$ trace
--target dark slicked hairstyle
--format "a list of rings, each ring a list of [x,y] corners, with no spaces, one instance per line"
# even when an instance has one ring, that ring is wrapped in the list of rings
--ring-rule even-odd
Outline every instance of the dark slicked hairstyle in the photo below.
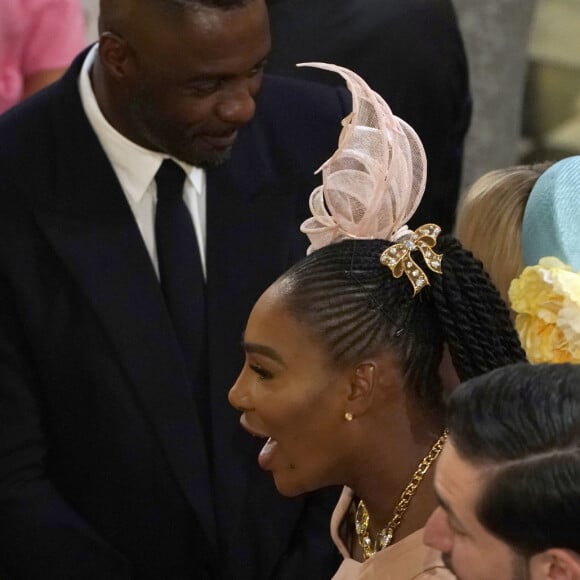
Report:
[[[440,235],[436,251],[443,254],[441,275],[432,272],[425,267],[421,257],[413,255],[426,273],[431,285],[424,288],[413,298],[413,287],[405,275],[397,280],[388,268],[380,264],[381,253],[392,244],[383,240],[348,240],[322,248],[299,262],[281,277],[286,293],[285,300],[289,311],[311,331],[327,348],[335,365],[350,364],[386,348],[397,354],[409,389],[413,389],[426,408],[440,408],[442,400],[442,387],[438,372],[444,350],[444,344],[448,346],[456,370],[461,381],[498,367],[525,359],[507,308],[479,262],[452,237]]]
[[[447,423],[452,441],[460,456],[470,463],[487,467],[489,473],[476,509],[477,516],[484,527],[528,558],[550,548],[565,548],[580,554],[580,366],[567,364],[551,365],[518,365],[507,366],[470,381],[458,388],[450,398]]]

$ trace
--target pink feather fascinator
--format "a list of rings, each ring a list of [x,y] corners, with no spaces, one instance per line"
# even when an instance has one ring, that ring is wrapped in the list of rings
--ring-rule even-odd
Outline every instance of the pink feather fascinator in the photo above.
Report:
[[[307,235],[311,243],[307,253],[348,238],[361,239],[381,239],[396,241],[411,233],[406,224],[417,208],[424,192],[426,180],[426,158],[423,146],[417,134],[406,122],[394,115],[386,102],[357,75],[348,69],[330,64],[314,62],[297,65],[334,71],[343,77],[352,95],[353,112],[344,119],[337,150],[321,167],[323,183],[312,192],[309,201],[312,217],[303,222],[300,230]]]

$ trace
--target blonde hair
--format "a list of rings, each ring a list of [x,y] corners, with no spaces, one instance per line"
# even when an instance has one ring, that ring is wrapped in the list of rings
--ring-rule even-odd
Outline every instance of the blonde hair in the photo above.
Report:
[[[521,228],[525,207],[531,191],[537,180],[554,163],[550,161],[536,164],[514,166],[489,172],[478,179],[463,196],[457,208],[455,235],[463,245],[481,261],[504,300],[509,304],[508,291],[511,281],[521,273],[523,269],[521,242]]]

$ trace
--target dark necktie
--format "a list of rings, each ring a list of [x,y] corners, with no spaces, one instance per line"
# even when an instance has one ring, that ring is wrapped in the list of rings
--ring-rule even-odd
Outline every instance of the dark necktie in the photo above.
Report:
[[[163,292],[172,323],[181,347],[196,399],[205,405],[205,392],[207,388],[206,371],[206,328],[204,291],[205,285],[195,230],[190,213],[183,199],[183,190],[185,179],[185,172],[173,160],[165,159],[155,177],[157,185],[157,205],[155,219],[155,231],[161,288]],[[199,409],[204,416],[209,409]]]

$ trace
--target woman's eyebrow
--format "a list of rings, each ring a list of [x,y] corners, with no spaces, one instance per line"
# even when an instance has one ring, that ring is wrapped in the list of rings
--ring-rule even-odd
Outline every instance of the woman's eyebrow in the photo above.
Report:
[[[242,347],[246,353],[253,353],[260,354],[269,358],[273,360],[286,368],[287,366],[280,354],[272,348],[261,344],[242,341]]]

